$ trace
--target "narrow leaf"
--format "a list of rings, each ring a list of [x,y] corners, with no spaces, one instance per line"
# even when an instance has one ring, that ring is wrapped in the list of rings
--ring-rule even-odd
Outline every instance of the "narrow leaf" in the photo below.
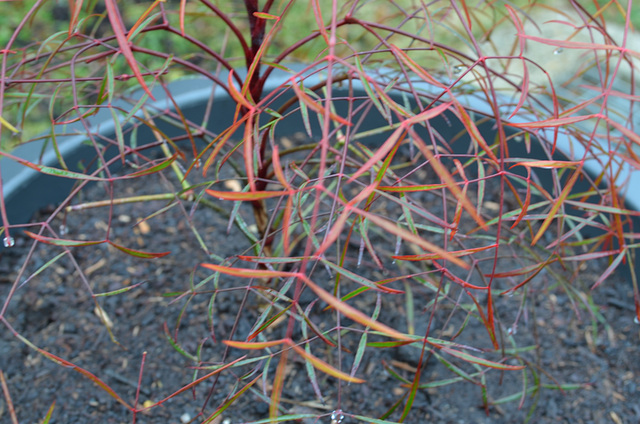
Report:
[[[219,373],[231,367],[244,360],[247,356],[243,356],[235,360],[216,369],[210,373],[184,386],[174,393],[158,402],[143,409],[142,411],[150,410],[152,408],[157,406],[182,393],[191,389],[196,386],[202,382]]]
[[[18,133],[19,132],[18,129],[17,129],[5,119],[1,116],[0,117],[0,124],[4,125],[6,127],[11,131],[14,133]]]
[[[94,297],[104,297],[116,295],[129,291],[138,287],[143,284],[147,283],[147,281],[142,281],[142,282],[115,290],[109,292],[99,293],[94,294]]]
[[[151,99],[155,100],[144,80],[139,69],[128,41],[125,35],[125,30],[120,13],[118,9],[116,0],[105,0],[105,4],[108,17],[122,53],[126,59],[132,71],[143,90],[148,94]]]
[[[315,292],[320,298],[349,318],[357,322],[366,327],[369,327],[384,334],[389,337],[406,341],[414,341],[413,338],[396,330],[389,327],[384,324],[374,321],[361,312],[341,301],[317,285],[304,275],[299,275],[299,276],[311,290]]]
[[[241,201],[253,201],[296,194],[299,190],[289,191],[291,190],[283,191],[268,191],[246,192],[233,192],[219,191],[210,189],[206,189],[205,192],[212,196],[222,200]]]
[[[289,342],[291,347],[301,356],[306,360],[310,362],[315,368],[327,374],[347,382],[358,383],[363,383],[366,381],[359,378],[353,377],[333,367],[327,363],[318,358],[313,355],[308,353],[303,349],[292,342]]]
[[[236,268],[207,263],[203,263],[201,266],[208,269],[228,275],[246,278],[276,278],[280,277],[283,278],[296,277],[297,274],[289,272],[258,269]]]
[[[518,166],[522,166],[530,168],[555,169],[553,168],[567,168],[581,165],[582,162],[578,161],[564,161],[542,160],[536,160],[530,161],[519,162],[511,166],[513,167]]]
[[[505,370],[521,370],[526,367],[522,365],[509,365],[488,360],[471,355],[464,352],[448,348],[443,347],[442,351],[446,352],[453,356],[457,357],[467,362],[473,363],[484,366],[496,369]]]
[[[105,242],[105,240],[93,241],[69,240],[52,238],[40,235],[25,230],[25,234],[32,238],[44,243],[54,245],[67,247],[84,246],[88,246],[101,244]]]
[[[388,293],[393,294],[403,294],[403,291],[390,288],[383,285],[378,284],[359,275],[335,264],[321,257],[321,262],[333,269],[338,273],[342,275],[355,282],[374,290]]]
[[[132,256],[145,259],[153,259],[163,257],[170,254],[170,251],[164,252],[156,252],[158,253],[141,251],[125,247],[117,244],[109,240],[108,241],[109,244],[119,250]]]
[[[593,290],[599,286],[619,265],[624,258],[627,252],[626,249],[622,249],[618,256],[614,259],[610,265],[602,274],[594,284],[592,285],[591,290]]]
[[[590,120],[601,116],[593,114],[595,115],[577,116],[571,116],[563,118],[551,119],[542,121],[538,121],[522,123],[504,123],[506,125],[518,128],[539,128],[558,127],[575,123]]]
[[[311,109],[323,117],[325,115],[325,111],[324,107],[317,103],[296,84],[291,84],[299,100]],[[329,112],[330,119],[337,122],[347,126],[353,125],[347,120],[333,113]]]
[[[228,340],[224,340],[223,343],[228,346],[240,349],[249,350],[260,350],[271,347],[278,346],[286,342],[284,339],[277,340],[268,342],[244,342]]]
[[[55,407],[56,401],[54,400],[48,410],[47,413],[43,419],[41,423],[42,424],[49,424],[49,423]]]
[[[155,0],[145,11],[144,13],[140,15],[140,16],[136,22],[131,28],[127,36],[127,40],[131,41],[129,40],[136,34],[139,27],[144,26],[144,21],[150,14],[161,2],[165,2],[167,0]]]
[[[279,18],[279,16],[274,15],[262,12],[254,12],[253,14],[254,16],[262,19],[271,20],[278,20]]]
[[[532,240],[531,245],[534,246],[545,233],[552,222],[555,218],[555,216],[558,211],[563,204],[573,188],[574,185],[581,173],[580,167],[574,173],[569,180],[565,184],[563,189],[555,203],[552,207],[543,223],[542,223],[538,232]]]
[[[218,417],[238,399],[242,395],[258,381],[263,375],[259,375],[248,383],[245,386],[226,401],[211,415],[204,421],[203,420],[202,424],[207,424],[213,422],[220,422],[214,420]]]

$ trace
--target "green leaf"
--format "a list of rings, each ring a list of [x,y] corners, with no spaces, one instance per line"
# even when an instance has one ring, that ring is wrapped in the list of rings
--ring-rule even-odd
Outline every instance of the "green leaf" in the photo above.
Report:
[[[68,240],[64,239],[58,239],[44,236],[33,233],[29,231],[25,231],[26,235],[41,242],[53,245],[68,247],[85,246],[97,245],[105,242],[105,240],[95,241]]]
[[[293,414],[291,415],[284,415],[273,418],[268,418],[257,421],[254,421],[250,424],[265,424],[285,422],[298,422],[305,419],[313,419],[317,418],[317,415],[311,414]]]
[[[487,367],[492,368],[503,370],[520,370],[526,367],[522,365],[509,365],[488,360],[471,355],[464,352],[448,348],[443,348],[441,350],[451,355],[459,358],[465,361]]]
[[[258,379],[262,377],[259,374],[257,377],[247,384],[239,391],[226,401],[211,415],[201,424],[205,424],[209,423],[213,421],[229,407],[244,393],[252,386],[253,386]]]
[[[367,423],[378,424],[400,424],[397,422],[384,420],[367,417],[358,415],[352,415],[351,417],[363,422]]]
[[[169,333],[169,332],[167,327],[165,323],[164,329],[166,338],[174,349],[179,353],[185,357],[196,363],[198,362],[198,358],[195,356],[187,352],[173,339]]]
[[[53,411],[55,407],[56,401],[54,400],[49,408],[47,413],[43,420],[42,420],[41,424],[48,424],[50,421]]]
[[[110,61],[106,61],[106,88],[107,92],[108,104],[111,105],[113,101],[113,97],[115,92],[115,85],[113,67]]]
[[[355,273],[337,265],[321,257],[321,262],[347,278],[355,282],[374,290],[391,294],[403,294],[403,291],[390,288],[383,285],[378,284],[363,277]]]
[[[94,294],[94,297],[104,297],[116,295],[126,292],[138,287],[143,284],[147,283],[147,281],[143,281],[141,282],[131,286],[123,287],[123,288],[108,292]]]
[[[154,253],[155,252],[148,252],[140,251],[122,246],[115,243],[111,241],[108,241],[109,244],[119,250],[132,256],[147,259],[153,259],[162,257],[167,255],[171,253],[171,251]]]
[[[279,20],[280,18],[279,16],[266,13],[262,12],[255,12],[252,14],[256,17],[267,20]]]
[[[113,108],[110,107],[109,109],[111,113],[114,125],[115,134],[118,145],[119,153],[120,151],[121,160],[124,165],[125,161],[125,145],[123,133],[121,123],[119,119],[117,111]]]

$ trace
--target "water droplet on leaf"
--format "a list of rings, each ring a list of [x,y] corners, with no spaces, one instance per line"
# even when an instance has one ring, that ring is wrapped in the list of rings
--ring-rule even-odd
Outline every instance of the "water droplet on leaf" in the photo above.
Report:
[[[9,248],[15,246],[15,239],[12,237],[4,237],[3,242],[4,247]]]
[[[560,47],[560,48],[555,49],[553,53],[555,54],[553,55],[558,55],[563,53],[564,49]]]
[[[467,68],[463,65],[456,65],[453,69],[453,73],[454,75],[458,75],[462,73]]]
[[[344,415],[343,415],[341,410],[336,410],[332,412],[331,417],[331,424],[341,424],[344,419]]]

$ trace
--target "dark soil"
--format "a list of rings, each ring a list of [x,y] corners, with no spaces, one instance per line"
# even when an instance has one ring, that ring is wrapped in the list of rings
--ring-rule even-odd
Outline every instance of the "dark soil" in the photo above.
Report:
[[[191,202],[179,202],[158,216],[150,216],[168,203],[159,201],[72,212],[67,216],[65,239],[103,240],[110,224],[111,240],[126,247],[153,252],[171,251],[171,255],[151,260],[136,259],[105,244],[75,248],[33,278],[26,278],[64,250],[40,242],[27,262],[26,271],[17,277],[33,242],[25,236],[17,240],[17,246],[0,253],[0,293],[3,303],[18,277],[19,285],[4,316],[11,327],[29,342],[97,376],[131,406],[135,401],[140,377],[138,406],[160,401],[210,371],[194,368],[226,363],[245,354],[258,359],[243,366],[228,369],[148,411],[137,414],[135,423],[201,422],[257,376],[264,375],[213,422],[244,423],[267,418],[272,385],[280,356],[280,347],[257,351],[227,349],[222,340],[245,340],[272,298],[263,290],[248,286],[245,280],[222,276],[219,281],[203,281],[213,273],[198,265],[225,257],[230,265],[241,254],[253,254],[246,238],[225,218],[200,204],[194,212]],[[584,307],[590,300],[588,289],[608,263],[590,260],[575,274],[554,266],[512,297],[497,297],[499,344],[507,349],[521,348],[519,356],[526,363],[528,372],[484,369],[439,352],[441,356],[468,374],[482,372],[469,381],[418,390],[406,423],[509,423],[529,421],[536,423],[640,423],[640,358],[638,346],[639,327],[634,321],[631,284],[618,274],[611,277],[592,294],[599,313]],[[299,423],[330,423],[332,410],[342,409],[345,423],[357,422],[353,415],[381,418],[397,401],[402,405],[385,420],[399,421],[407,389],[399,379],[412,380],[421,358],[421,346],[415,344],[391,349],[367,348],[356,376],[367,380],[362,384],[345,384],[316,370],[320,399],[311,383],[305,363],[294,353],[289,353],[280,414],[310,414]],[[20,423],[40,422],[52,402],[56,404],[50,423],[132,423],[133,414],[87,377],[70,367],[56,364],[15,337],[3,326],[0,335],[0,364]],[[413,304],[403,295],[371,294],[356,298],[352,304],[369,316],[381,301],[380,321],[408,332],[407,308],[413,306],[415,334],[423,336],[429,327],[431,337],[449,340],[464,328],[454,341],[479,348],[492,347],[484,325],[445,301],[434,315],[426,306],[434,297],[431,289],[412,283]],[[345,318],[339,323],[307,289],[299,302],[320,329],[342,328],[342,353],[317,339],[310,345],[312,353],[349,374],[363,329]],[[114,197],[174,190],[176,183],[157,175],[116,184]],[[435,355],[423,355],[422,385],[457,377]],[[366,252],[361,265],[351,264],[374,280],[392,277],[399,266],[389,261],[380,272]],[[73,203],[105,198],[105,186],[96,184]],[[266,330],[264,341],[284,338],[288,319]],[[98,303],[112,322],[113,340],[95,310]],[[380,236],[374,241],[381,251],[392,250],[396,242]],[[0,400],[0,422],[11,422],[7,401]],[[113,291],[138,284],[133,290],[111,296],[92,298],[93,294]],[[332,281],[320,265],[313,275],[317,281]],[[293,334],[295,341],[314,336],[310,330],[306,337],[298,324]],[[244,206],[238,211],[248,223],[253,222],[250,209]],[[469,351],[475,355],[500,362],[500,356]],[[487,385],[488,407],[483,406],[483,391],[478,381]],[[167,334],[176,339],[185,356],[170,344]],[[505,271],[519,265],[516,259],[502,264]],[[454,286],[449,298],[463,297],[464,293]],[[513,394],[516,400],[497,404],[492,403]],[[51,224],[56,233],[62,223],[58,218]],[[370,334],[368,342],[388,340]],[[510,250],[510,258],[528,253]],[[553,384],[570,385],[559,391]],[[517,396],[526,386],[528,396]],[[410,283],[392,286],[404,290]],[[378,211],[391,206],[379,203]],[[358,242],[351,255],[357,258]],[[329,335],[337,341],[336,330]]]

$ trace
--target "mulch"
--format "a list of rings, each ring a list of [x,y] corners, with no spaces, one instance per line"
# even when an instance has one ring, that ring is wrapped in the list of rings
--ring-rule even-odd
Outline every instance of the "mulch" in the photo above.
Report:
[[[219,281],[206,280],[212,273],[198,265],[223,257],[232,262],[241,254],[252,254],[250,242],[224,217],[201,205],[194,211],[190,202],[179,202],[161,214],[145,220],[168,203],[156,201],[69,213],[64,222],[58,218],[51,224],[57,232],[64,223],[67,239],[96,240],[104,238],[110,222],[110,240],[128,247],[153,252],[171,251],[171,255],[151,260],[137,259],[105,244],[75,248],[38,274],[33,273],[64,250],[40,242],[27,262],[26,271],[17,278],[33,241],[19,236],[15,247],[0,252],[0,294],[3,304],[16,279],[20,282],[4,316],[11,327],[29,342],[97,376],[129,404],[148,405],[161,400],[211,371],[204,368],[247,355],[255,361],[222,372],[135,417],[135,423],[202,422],[256,377],[260,377],[213,422],[235,424],[268,418],[270,397],[280,356],[278,347],[256,351],[227,348],[223,340],[246,340],[274,297],[241,279],[222,276]],[[394,422],[400,419],[408,390],[403,380],[410,382],[421,363],[421,383],[432,386],[418,390],[406,423],[511,423],[529,421],[537,423],[640,423],[640,356],[638,350],[639,325],[634,322],[632,287],[624,275],[615,274],[593,292],[588,289],[607,266],[606,261],[589,261],[576,270],[551,267],[513,296],[496,297],[499,345],[518,354],[521,362],[510,360],[509,364],[526,363],[527,372],[479,368],[438,351],[450,363],[448,367],[434,354],[422,354],[421,346],[412,345],[383,349],[368,347],[355,374],[366,383],[347,384],[316,370],[317,388],[311,384],[306,363],[295,354],[289,353],[279,414],[308,414],[314,418],[300,418],[303,423],[330,423],[332,411],[342,410],[343,423],[358,422],[354,415],[381,418],[399,401],[400,407],[384,419]],[[51,423],[132,423],[133,414],[87,377],[68,366],[56,364],[25,344],[3,326],[0,335],[0,363],[19,422],[40,422],[55,401]],[[402,291],[411,286],[412,303],[405,296],[368,292],[350,303],[369,316],[380,306],[380,321],[401,330],[444,339],[479,348],[492,347],[483,323],[450,300],[464,300],[464,291],[455,285],[450,288],[449,299],[432,313],[433,291],[422,284],[402,282],[391,286]],[[342,317],[341,321],[306,289],[300,299],[300,306],[321,330],[335,329],[329,335],[337,341],[339,328],[341,349],[332,348],[316,338],[310,345],[313,354],[349,374],[364,328]],[[406,271],[390,259],[396,241],[379,234],[372,240],[385,262],[382,271],[366,252],[358,265],[359,242],[352,246],[348,267],[375,281]],[[178,189],[170,177],[154,175],[117,184],[115,197]],[[517,258],[531,255],[511,245],[498,271],[512,269]],[[278,321],[264,332],[267,341],[284,337],[289,320]],[[105,188],[98,184],[84,191],[78,202],[104,198]],[[434,382],[456,378],[451,363],[473,379],[440,386]],[[311,274],[329,290],[331,283],[327,270],[320,266]],[[291,335],[298,341],[314,335],[298,324]],[[0,422],[10,422],[7,401],[0,399]],[[106,293],[135,285],[133,289],[116,295],[92,298],[91,293]],[[111,335],[96,309],[97,303],[109,318]],[[236,212],[252,223],[251,209],[243,206]],[[483,390],[478,381],[487,386],[488,409],[483,406]],[[380,200],[377,211],[381,213],[394,207]],[[344,294],[357,285],[344,282]],[[370,334],[368,342],[387,340]],[[439,199],[423,198],[425,207]],[[572,385],[572,390],[559,390],[557,385]],[[281,294],[293,297],[294,286]],[[512,395],[511,402],[492,404]]]

